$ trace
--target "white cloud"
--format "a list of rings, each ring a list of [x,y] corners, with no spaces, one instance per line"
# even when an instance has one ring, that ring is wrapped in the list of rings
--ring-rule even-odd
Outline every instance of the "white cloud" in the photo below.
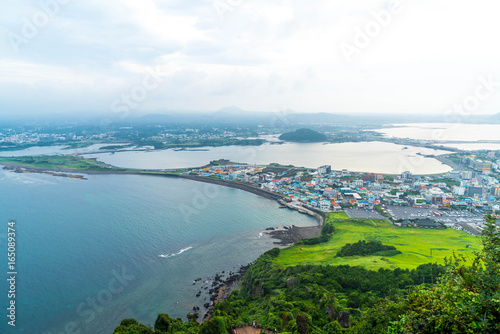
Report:
[[[470,94],[479,75],[494,74],[500,81],[499,48],[496,34],[500,27],[493,1],[481,0],[475,2],[434,0],[399,0],[401,11],[391,16],[389,23],[347,62],[340,48],[340,43],[353,43],[357,28],[362,29],[375,20],[373,13],[389,9],[395,1],[381,1],[279,0],[271,3],[262,0],[244,1],[226,11],[221,20],[210,1],[111,0],[106,2],[91,0],[83,2],[70,1],[15,54],[4,38],[0,54],[0,84],[13,84],[13,88],[0,93],[0,100],[11,107],[27,93],[38,96],[41,90],[68,91],[68,104],[98,108],[90,100],[110,101],[139,81],[148,68],[159,66],[164,74],[163,85],[140,106],[142,111],[174,108],[212,110],[228,105],[236,105],[248,110],[273,110],[280,106],[303,111],[362,112],[440,112],[450,104]],[[40,7],[36,2],[24,0],[8,4],[0,19],[0,34],[20,33],[25,19],[30,20]],[[500,105],[500,98],[496,95],[489,101],[487,113]],[[73,110],[71,106],[58,104],[59,99],[54,99],[54,108]],[[240,3],[222,0],[227,4]],[[50,105],[50,97],[43,101]]]

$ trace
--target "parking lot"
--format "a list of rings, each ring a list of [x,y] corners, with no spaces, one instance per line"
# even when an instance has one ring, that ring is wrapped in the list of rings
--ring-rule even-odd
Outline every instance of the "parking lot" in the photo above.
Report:
[[[483,222],[484,220],[483,216],[472,213],[468,211],[442,210],[430,208],[426,208],[426,209],[409,207],[387,206],[386,209],[389,215],[395,220],[402,219],[418,219],[429,218],[442,223],[449,225],[456,223],[470,223],[474,224]],[[435,215],[435,211],[440,214]]]
[[[344,210],[349,217],[355,219],[388,219],[385,217],[377,211],[376,210],[360,209],[353,209],[347,208]]]

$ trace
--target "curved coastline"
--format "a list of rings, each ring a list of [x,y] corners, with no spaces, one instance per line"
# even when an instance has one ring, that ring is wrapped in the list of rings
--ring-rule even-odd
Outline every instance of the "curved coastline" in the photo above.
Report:
[[[214,184],[218,185],[242,190],[272,200],[281,201],[285,200],[286,196],[265,190],[252,185],[220,179],[215,179],[191,175],[186,175],[167,173],[165,172],[161,173],[150,171],[121,171],[117,170],[103,171],[82,170],[65,168],[57,169],[52,168],[36,167],[18,164],[2,163],[0,166],[8,167],[11,171],[23,173],[42,173],[55,176],[66,176],[72,178],[83,178],[76,175],[66,175],[62,173],[71,173],[92,175],[107,174],[141,175],[163,177],[167,177],[185,179],[194,181]],[[313,209],[300,208],[300,212],[307,214],[318,220],[320,229],[322,227],[325,217],[324,212]],[[287,206],[288,208],[299,211],[298,207]],[[295,227],[300,230],[303,227]],[[320,232],[318,232],[318,237]]]
[[[308,238],[316,237],[320,235],[322,226],[325,219],[325,213],[318,210],[297,207],[286,202],[286,196],[263,189],[252,185],[220,179],[215,179],[191,175],[186,175],[148,171],[124,171],[114,170],[104,171],[82,170],[66,168],[57,169],[51,168],[38,167],[16,164],[2,163],[0,166],[4,166],[4,169],[19,173],[40,173],[55,176],[63,176],[71,178],[86,179],[80,174],[91,175],[96,175],[115,174],[165,177],[189,180],[194,181],[208,183],[241,190],[272,200],[285,204],[287,208],[309,215],[318,220],[319,225],[313,226],[295,226],[280,228],[273,227],[264,232],[271,238],[278,240],[273,243],[280,247],[288,246],[293,243]],[[222,301],[230,295],[232,291],[238,288],[242,278],[248,268],[252,263],[241,266],[239,270],[229,275],[226,280],[221,280],[217,273],[214,277],[214,282],[219,284],[213,289],[213,294],[207,310],[199,310],[201,320],[205,321],[209,319],[213,311],[215,303]]]

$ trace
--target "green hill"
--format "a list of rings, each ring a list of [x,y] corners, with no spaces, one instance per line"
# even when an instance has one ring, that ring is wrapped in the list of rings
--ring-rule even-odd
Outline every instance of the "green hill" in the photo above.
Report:
[[[304,143],[309,142],[323,142],[327,140],[327,136],[323,134],[310,129],[303,128],[295,131],[282,134],[279,138],[281,140],[293,142],[300,142]]]
[[[328,242],[315,245],[293,245],[281,251],[279,257],[275,260],[278,264],[284,267],[309,264],[320,265],[341,265],[362,266],[366,268],[375,270],[381,268],[393,269],[397,268],[408,269],[414,269],[423,264],[430,263],[444,264],[444,257],[450,258],[455,251],[472,257],[474,251],[479,251],[481,239],[453,229],[422,229],[397,227],[385,220],[351,219],[343,212],[339,213],[332,213],[327,215],[326,223],[331,223],[337,231]],[[402,254],[388,257],[374,255],[345,257],[336,257],[338,251],[348,243],[355,243],[361,240],[372,241],[379,241],[386,245],[395,246]]]
[[[487,217],[488,223],[481,238],[449,229],[443,230],[399,228],[384,220],[351,219],[344,213],[328,213],[322,233],[329,236],[311,243],[303,241],[284,249],[276,248],[265,253],[248,269],[239,287],[225,300],[216,304],[210,320],[198,324],[194,315],[188,315],[189,322],[183,323],[181,319],[174,319],[160,313],[153,329],[139,324],[134,319],[125,319],[115,332],[125,334],[148,333],[230,333],[231,329],[257,322],[269,332],[309,334],[320,333],[353,333],[500,333],[500,234],[494,218]],[[394,245],[401,254],[390,249],[379,253],[363,256],[335,257],[346,244],[355,245],[354,250],[367,254],[366,250]]]

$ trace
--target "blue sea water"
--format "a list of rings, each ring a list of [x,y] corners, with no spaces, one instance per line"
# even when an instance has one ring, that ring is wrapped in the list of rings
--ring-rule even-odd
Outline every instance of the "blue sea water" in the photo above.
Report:
[[[195,297],[199,284],[193,286],[192,281],[199,277],[205,279],[217,272],[233,270],[256,259],[263,252],[274,247],[273,241],[262,233],[265,228],[292,224],[303,226],[318,224],[314,219],[289,210],[279,209],[277,203],[240,190],[186,180],[149,176],[119,175],[89,175],[87,180],[74,179],[35,174],[19,174],[0,170],[0,254],[4,254],[0,267],[3,278],[0,284],[0,306],[2,310],[0,333],[111,333],[123,318],[133,317],[146,324],[153,324],[158,313],[168,313],[174,317],[183,317],[195,307],[209,301],[205,291],[199,298]],[[16,328],[7,325],[8,289],[7,280],[7,221],[16,219],[17,264],[16,299]]]

